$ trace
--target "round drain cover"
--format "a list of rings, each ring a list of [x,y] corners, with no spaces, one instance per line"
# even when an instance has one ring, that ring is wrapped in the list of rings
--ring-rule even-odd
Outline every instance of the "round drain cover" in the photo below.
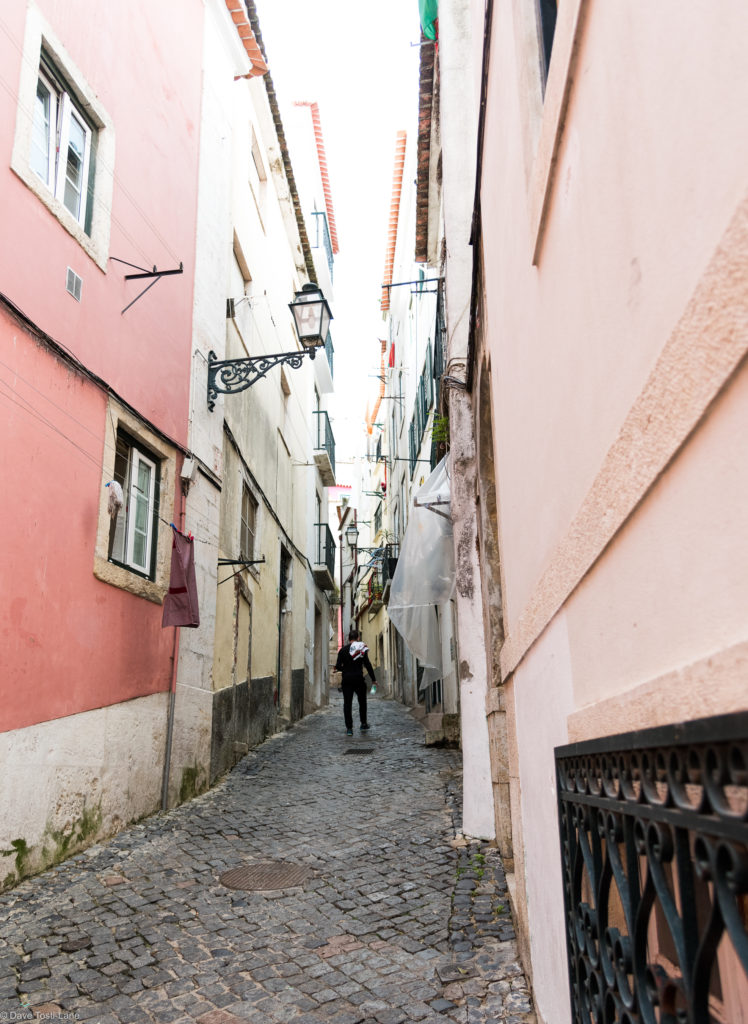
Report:
[[[292,864],[280,861],[267,862],[245,865],[229,870],[220,876],[220,882],[228,888],[261,891],[266,890],[274,890],[301,885],[312,873],[312,869],[305,866]]]

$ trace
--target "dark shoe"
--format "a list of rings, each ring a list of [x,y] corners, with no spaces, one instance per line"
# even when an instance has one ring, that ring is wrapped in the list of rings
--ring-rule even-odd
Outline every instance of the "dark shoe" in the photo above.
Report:
[[[351,729],[347,729],[346,733],[348,736],[352,736],[353,734],[353,730]]]
[[[365,731],[370,729],[370,725],[367,723],[365,723],[361,725],[361,731]]]

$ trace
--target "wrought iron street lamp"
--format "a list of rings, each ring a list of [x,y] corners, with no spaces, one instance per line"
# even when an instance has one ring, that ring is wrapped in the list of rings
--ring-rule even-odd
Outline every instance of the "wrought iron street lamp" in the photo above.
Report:
[[[345,532],[348,543],[350,547],[355,548],[359,534],[359,532],[355,523],[348,526]]]
[[[309,283],[304,285],[302,291],[297,293],[294,302],[289,304],[294,320],[299,340],[304,347],[309,349],[311,356],[315,348],[324,346],[327,336],[332,315],[328,304],[323,295],[322,291],[316,285]]]
[[[308,354],[311,359],[315,357],[317,348],[324,347],[332,315],[329,306],[318,286],[307,282],[295,296],[295,301],[289,304],[294,320],[294,324],[303,350],[234,359],[218,360],[212,350],[208,356],[208,408],[212,411],[218,394],[233,394],[245,390],[267,375],[270,370],[278,365],[284,364],[296,369],[302,365],[304,356]]]

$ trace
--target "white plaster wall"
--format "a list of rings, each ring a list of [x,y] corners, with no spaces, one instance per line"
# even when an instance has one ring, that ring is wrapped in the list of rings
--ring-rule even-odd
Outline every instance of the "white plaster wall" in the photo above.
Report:
[[[488,686],[475,501],[476,458],[473,417],[467,397],[450,389],[448,396],[452,467],[452,515],[455,539],[456,583],[463,766],[463,829],[467,834],[492,839],[496,834],[485,696]],[[464,0],[451,0],[440,6],[440,112],[442,140],[446,140],[442,154],[442,213],[447,246],[445,293],[447,332],[447,373],[464,381],[468,342],[473,253],[469,244],[475,177],[476,110],[473,92],[470,5]]]
[[[230,178],[226,170],[231,166],[234,75],[242,69],[242,55],[224,5],[214,0],[206,5],[203,51],[203,83],[195,265],[189,443],[198,465],[184,501],[184,531],[194,533],[200,628],[180,628],[176,689],[168,789],[168,806],[177,804],[186,772],[192,774],[197,790],[209,785],[212,717],[213,663],[216,623],[216,578],[220,508],[220,478],[222,474],[223,419],[220,399],[212,413],[207,406],[207,355],[212,349],[220,359],[225,357],[226,332],[225,303],[232,245],[230,210]]]
[[[0,827],[0,851],[10,850],[12,841],[23,840],[29,849],[28,866],[33,872],[53,863],[64,837],[73,837],[67,855],[159,809],[166,738],[167,694],[157,694],[14,731],[0,734],[0,804],[4,808]],[[0,883],[15,870],[15,857],[9,856],[0,861]],[[92,831],[77,842],[85,817]]]
[[[565,613],[561,612],[533,648],[515,675],[514,682],[523,843],[514,856],[524,858],[525,898],[530,925],[529,938],[532,960],[533,993],[540,1016],[548,1024],[567,1024],[570,1018],[564,923],[562,877],[556,796],[554,747],[568,742],[566,720],[573,707],[572,667]]]

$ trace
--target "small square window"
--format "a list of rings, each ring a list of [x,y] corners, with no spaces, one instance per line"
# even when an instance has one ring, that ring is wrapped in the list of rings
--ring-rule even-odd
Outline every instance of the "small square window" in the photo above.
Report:
[[[71,94],[43,54],[40,64],[33,118],[30,163],[31,168],[78,222],[85,227],[90,203],[89,180],[94,133]]]
[[[256,527],[258,504],[246,483],[244,482],[242,496],[240,550],[240,559],[254,560],[255,552]]]
[[[155,569],[159,490],[159,463],[126,434],[118,431],[113,479],[122,487],[124,503],[117,516],[112,520],[109,537],[109,559],[152,579]]]

